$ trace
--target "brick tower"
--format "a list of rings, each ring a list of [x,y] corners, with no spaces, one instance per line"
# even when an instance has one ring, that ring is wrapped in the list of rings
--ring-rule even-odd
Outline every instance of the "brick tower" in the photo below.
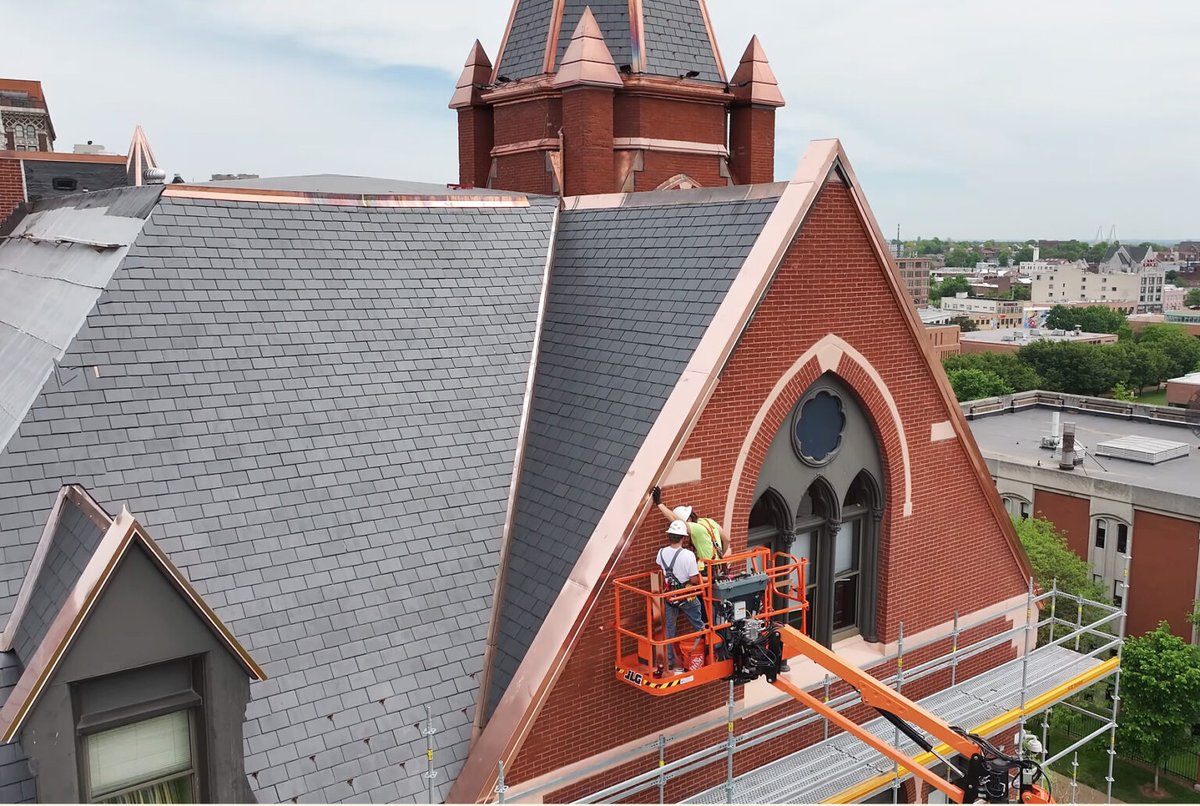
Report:
[[[758,38],[753,38],[731,80],[727,78],[703,0],[515,0],[494,67],[477,41],[472,48],[450,104],[459,117],[460,183],[536,193],[569,195],[773,182],[775,109],[785,104]]]

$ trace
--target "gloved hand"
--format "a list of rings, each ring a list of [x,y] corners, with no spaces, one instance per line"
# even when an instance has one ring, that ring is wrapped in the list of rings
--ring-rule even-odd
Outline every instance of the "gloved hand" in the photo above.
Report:
[[[659,506],[662,502],[661,490],[659,486],[654,486],[651,491],[651,496],[654,504]]]

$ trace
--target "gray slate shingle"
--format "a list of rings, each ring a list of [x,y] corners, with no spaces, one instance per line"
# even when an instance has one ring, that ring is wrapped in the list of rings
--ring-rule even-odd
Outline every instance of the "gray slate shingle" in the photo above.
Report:
[[[611,497],[697,345],[778,199],[564,212],[561,218],[516,512],[489,695],[489,711],[495,708]]]
[[[163,198],[64,357],[63,364],[99,369],[67,380],[52,375],[0,459],[0,618],[8,613],[54,496],[63,481],[79,482],[103,504],[127,505],[270,676],[253,687],[245,724],[247,772],[260,800],[425,799],[423,722],[426,702],[434,707],[439,798],[453,780],[465,754],[489,617],[501,533],[555,202],[535,201],[529,208],[373,208],[219,202]]]

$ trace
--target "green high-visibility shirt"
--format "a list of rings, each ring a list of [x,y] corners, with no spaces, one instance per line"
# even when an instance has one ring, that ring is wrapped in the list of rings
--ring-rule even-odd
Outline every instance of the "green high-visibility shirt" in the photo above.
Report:
[[[709,518],[699,518],[698,520],[687,524],[692,545],[699,562],[700,570],[704,569],[704,561],[716,559],[718,555],[717,548],[723,546],[723,537],[719,525],[713,520]]]

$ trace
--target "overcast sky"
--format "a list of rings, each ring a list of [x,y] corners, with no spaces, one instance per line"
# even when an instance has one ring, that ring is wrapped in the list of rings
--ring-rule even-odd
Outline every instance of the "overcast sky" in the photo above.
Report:
[[[753,33],[759,35],[788,103],[778,116],[776,178],[788,178],[809,139],[840,137],[885,233],[963,238],[1090,238],[1114,225],[1122,239],[1200,237],[1198,133],[1200,129],[1200,4],[1194,0],[857,0],[850,2],[795,0],[708,0],[723,58],[731,71]],[[511,0],[108,0],[0,0],[6,34],[0,53],[0,76],[42,80],[63,152],[89,139],[123,154],[135,123],[143,125],[162,168],[202,181],[216,171],[277,175],[341,173],[438,182],[457,181],[455,114],[446,106],[466,54],[476,37],[494,59]]]

